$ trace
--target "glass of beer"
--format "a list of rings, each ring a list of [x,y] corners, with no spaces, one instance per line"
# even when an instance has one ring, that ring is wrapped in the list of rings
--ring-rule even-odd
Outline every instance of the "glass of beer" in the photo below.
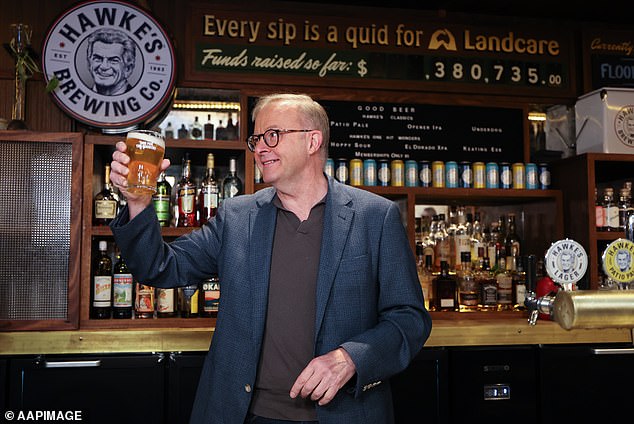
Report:
[[[127,181],[127,191],[131,193],[140,194],[152,194],[156,192],[157,179],[159,175],[160,166],[164,156],[165,148],[165,142],[163,136],[158,132],[146,130],[133,130],[128,133],[126,139],[127,153],[130,158],[130,162],[128,166],[129,170]]]

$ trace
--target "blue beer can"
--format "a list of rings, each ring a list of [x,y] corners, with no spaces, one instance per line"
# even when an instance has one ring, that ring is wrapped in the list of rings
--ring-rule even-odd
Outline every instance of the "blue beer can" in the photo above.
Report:
[[[379,161],[379,165],[377,173],[378,180],[379,186],[390,186],[391,174],[389,161],[384,159]]]
[[[539,183],[540,189],[549,189],[551,184],[551,176],[550,172],[546,163],[540,163],[539,166]]]
[[[528,163],[525,165],[526,179],[526,189],[536,189],[539,187],[538,174],[538,169],[536,163]]]
[[[335,169],[336,175],[336,179],[340,182],[344,184],[349,184],[349,174],[348,159],[344,158],[337,159],[336,170]]]
[[[458,186],[459,175],[457,162],[453,161],[449,161],[445,163],[446,181],[445,187],[450,188],[457,188]]]
[[[491,189],[495,189],[499,188],[499,169],[497,163],[493,162],[488,162],[486,165],[486,188]]]
[[[472,170],[471,163],[467,161],[461,161],[459,168],[459,187],[464,188],[473,188],[473,175]]]
[[[512,178],[512,171],[510,163],[506,162],[502,162],[499,169],[500,183],[501,188],[508,189],[512,188],[513,179]]]
[[[405,163],[405,186],[410,187],[417,187],[419,178],[418,173],[418,163],[414,160],[407,160]]]
[[[363,165],[363,184],[366,186],[376,186],[377,182],[377,167],[375,159],[365,159]]]
[[[432,187],[432,172],[431,163],[428,161],[419,161],[419,179],[421,187]]]
[[[335,167],[334,160],[331,158],[327,158],[324,168],[324,173],[329,176],[334,178],[335,176]]]

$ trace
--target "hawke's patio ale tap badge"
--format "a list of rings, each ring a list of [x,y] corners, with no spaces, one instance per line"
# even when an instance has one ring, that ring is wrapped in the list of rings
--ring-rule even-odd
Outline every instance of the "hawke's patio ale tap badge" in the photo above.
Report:
[[[48,79],[57,78],[59,85],[53,94],[55,100],[63,110],[75,119],[91,126],[113,133],[122,132],[156,118],[169,101],[174,91],[175,77],[174,49],[166,32],[156,20],[145,11],[133,5],[118,1],[83,2],[63,13],[52,25],[43,43],[43,70]]]

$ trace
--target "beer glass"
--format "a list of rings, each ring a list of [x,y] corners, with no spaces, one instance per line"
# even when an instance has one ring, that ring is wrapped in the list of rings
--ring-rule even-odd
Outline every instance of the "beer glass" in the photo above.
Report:
[[[128,133],[126,139],[127,153],[130,158],[130,162],[128,166],[129,170],[127,181],[127,191],[131,193],[140,194],[152,194],[156,192],[156,185],[161,163],[163,159],[165,150],[165,142],[163,136],[158,132],[146,130],[135,130]]]

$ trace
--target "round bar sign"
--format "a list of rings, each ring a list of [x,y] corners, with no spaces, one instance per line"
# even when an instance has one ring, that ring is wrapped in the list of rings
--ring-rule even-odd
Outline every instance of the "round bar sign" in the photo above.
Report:
[[[563,239],[553,243],[546,253],[545,259],[546,261],[546,271],[553,281],[564,285],[577,283],[583,277],[587,269],[588,259],[585,249],[576,241],[569,239]]]
[[[634,281],[634,242],[627,239],[620,238],[610,243],[605,250],[602,257],[603,268],[606,275],[617,282],[622,283],[628,283]]]
[[[155,119],[169,102],[174,91],[175,77],[174,50],[170,39],[159,23],[145,11],[133,5],[119,1],[94,1],[79,4],[62,14],[52,25],[45,38],[43,46],[43,72],[48,82],[54,78],[58,79],[58,86],[52,93],[55,100],[64,111],[76,120],[111,133],[124,132],[135,126]]]

